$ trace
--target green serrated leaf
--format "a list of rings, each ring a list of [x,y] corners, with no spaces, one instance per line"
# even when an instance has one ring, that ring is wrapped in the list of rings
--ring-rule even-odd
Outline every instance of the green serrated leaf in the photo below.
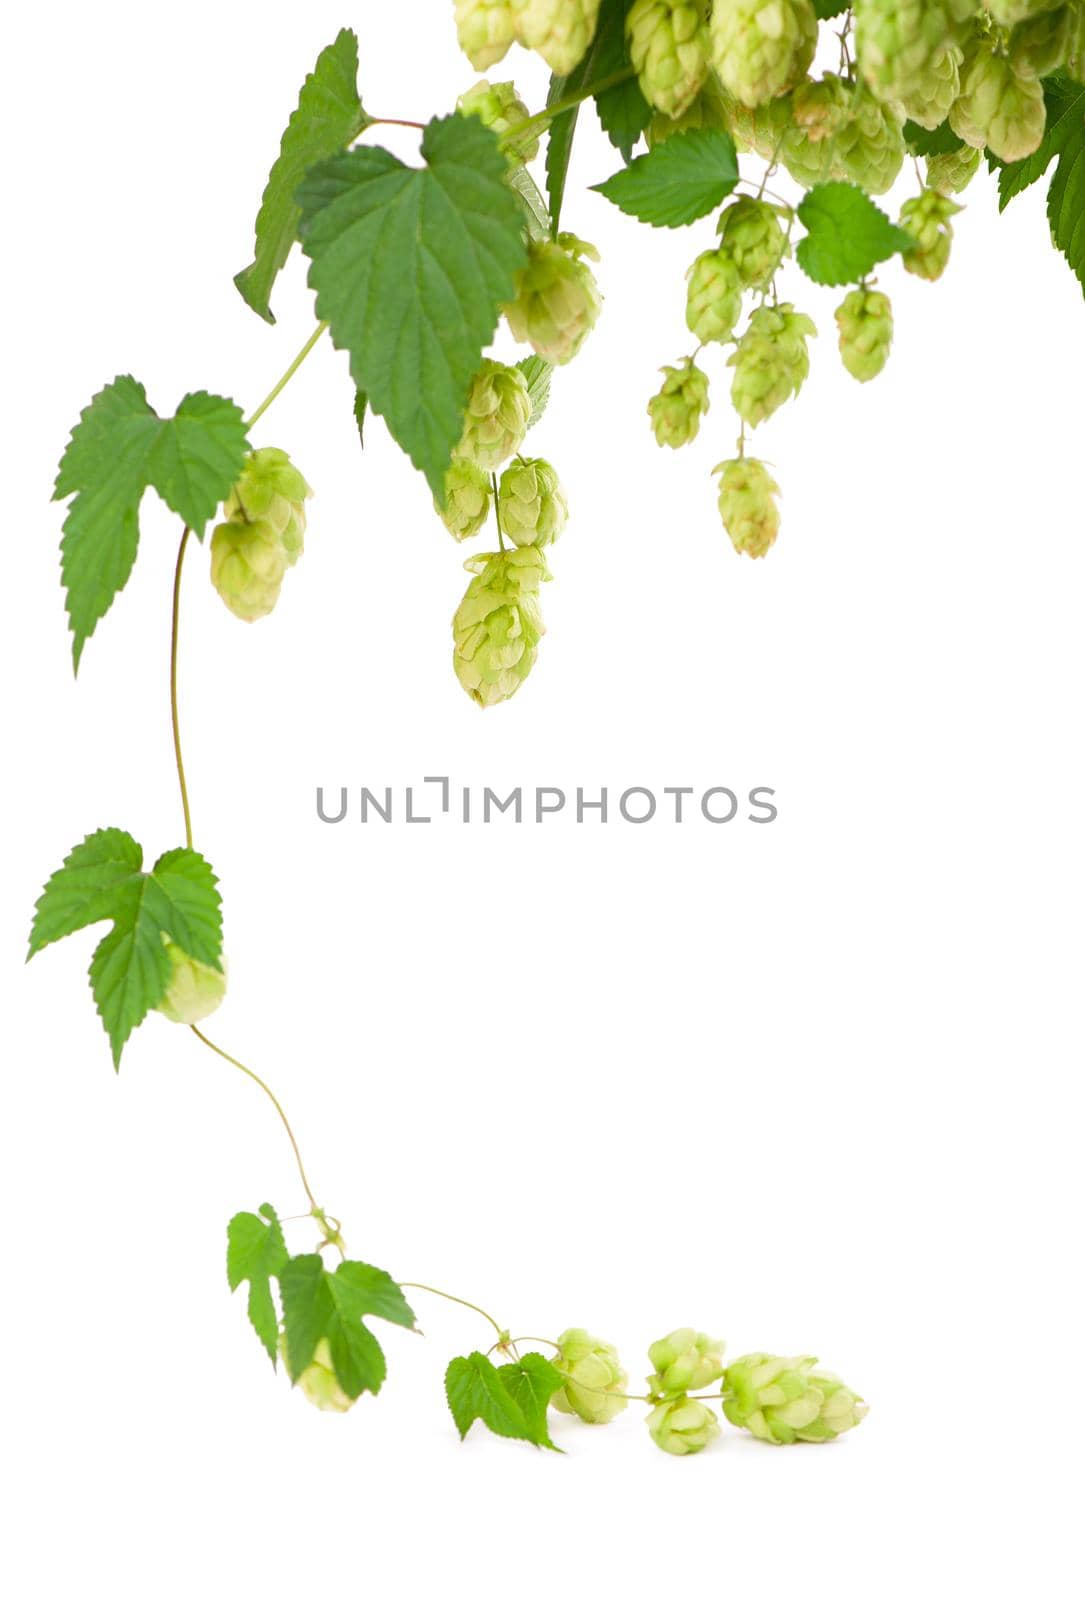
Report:
[[[546,203],[534,179],[525,165],[519,164],[510,170],[507,180],[520,199],[529,236],[536,241],[546,240],[551,236],[550,218]]]
[[[365,425],[368,407],[368,397],[363,390],[356,388],[354,400],[354,416],[360,444],[364,449],[365,439]]]
[[[1085,291],[1085,116],[1062,145],[1048,194],[1047,211],[1053,243],[1064,255]]]
[[[410,1329],[415,1327],[416,1319],[398,1284],[386,1271],[358,1261],[345,1260],[340,1263],[334,1276],[337,1302],[347,1314],[357,1317],[376,1316],[395,1325]]]
[[[1054,159],[1081,137],[1085,124],[1085,87],[1066,78],[1058,77],[1044,81],[1044,90],[1047,118],[1044,139],[1034,153],[1021,161],[999,165],[999,210],[1004,210],[1013,199],[1044,176]]]
[[[537,1353],[529,1353],[513,1364],[497,1368],[500,1381],[523,1415],[529,1432],[528,1436],[535,1445],[559,1451],[550,1436],[547,1417],[550,1398],[566,1381],[552,1363]]]
[[[277,1278],[289,1258],[277,1215],[272,1207],[266,1203],[260,1206],[258,1214],[237,1213],[228,1224],[227,1273],[230,1290],[234,1291],[244,1282],[249,1282],[248,1311],[250,1321],[274,1366],[277,1362],[278,1319],[270,1287],[271,1278]]]
[[[851,0],[814,0],[814,11],[819,20],[830,20],[841,15],[848,10],[851,4]]]
[[[961,148],[964,143],[946,120],[931,131],[911,120],[904,123],[903,134],[907,149],[914,155],[922,157],[949,154]]]
[[[292,1381],[296,1382],[309,1364],[319,1341],[327,1336],[329,1324],[335,1309],[323,1260],[320,1255],[314,1253],[292,1257],[280,1268],[279,1279],[282,1303],[286,1366]]]
[[[327,1338],[336,1375],[344,1392],[354,1400],[364,1391],[378,1393],[387,1372],[382,1347],[362,1319],[372,1315],[404,1327],[414,1327],[415,1317],[396,1283],[385,1272],[360,1262],[342,1261],[334,1274],[328,1273],[320,1255],[294,1256],[280,1272],[287,1368],[294,1382],[310,1363],[319,1340]]]
[[[534,1443],[532,1428],[517,1401],[503,1382],[496,1367],[484,1354],[476,1351],[469,1356],[452,1359],[446,1371],[445,1386],[449,1407],[462,1440],[476,1420],[481,1420],[489,1430],[502,1437],[521,1439]]]
[[[111,1044],[115,1067],[131,1033],[161,1000],[169,980],[170,966],[163,938],[171,939],[189,956],[221,971],[221,902],[214,873],[204,858],[188,848],[167,852],[147,874],[142,871],[142,850],[133,838],[122,830],[106,829],[91,835],[72,850],[61,868],[51,876],[37,902],[27,959],[50,943],[100,921],[111,920],[115,926],[97,945],[90,967],[91,989]]]
[[[409,168],[381,148],[353,150],[311,170],[299,190],[302,244],[311,261],[309,281],[317,293],[317,314],[330,324],[334,344],[349,351],[352,376],[437,495],[443,493],[444,473],[460,434],[469,385],[496,328],[501,306],[513,297],[516,273],[526,262],[520,204],[506,182],[507,164],[496,136],[475,117],[455,115],[429,123],[422,140],[425,169]]]
[[[814,282],[829,286],[858,282],[878,264],[899,251],[910,248],[915,243],[911,235],[891,222],[860,188],[850,184],[833,182],[816,186],[807,193],[798,208],[798,216],[809,232],[797,247],[796,256],[800,266]]]
[[[145,388],[130,376],[120,376],[98,393],[81,414],[60,463],[53,498],[73,497],[64,522],[61,568],[77,669],[84,644],[129,578],[138,549],[140,504],[146,488],[151,486],[199,537],[240,474],[248,441],[242,413],[232,401],[202,392],[186,395],[173,419],[160,419],[146,399]]]
[[[626,0],[603,0],[593,41],[579,64],[566,76],[552,76],[547,101],[548,108],[578,97],[589,98],[595,85],[604,84],[614,73],[616,60],[620,71],[624,61],[624,20],[627,7]],[[574,137],[579,117],[580,101],[558,116],[550,125],[545,164],[552,233],[556,237],[560,229],[560,222]],[[615,105],[611,118],[613,126],[618,127],[618,111]],[[606,94],[605,90],[596,99],[597,107]]]
[[[714,210],[734,188],[739,176],[734,142],[726,132],[713,129],[698,129],[675,134],[603,183],[592,186],[625,213],[653,226],[680,227],[688,224]]]
[[[253,262],[233,279],[247,304],[270,324],[275,321],[269,304],[272,287],[296,239],[300,213],[294,196],[299,184],[311,166],[345,148],[371,124],[358,95],[358,39],[351,29],[342,29],[333,43],[324,49],[302,87],[297,106],[282,137],[280,151],[270,173],[255,224],[255,254]]]
[[[541,358],[534,355],[523,359],[516,363],[517,368],[525,377],[532,409],[528,425],[529,429],[535,426],[546,411],[550,399],[553,365]]]

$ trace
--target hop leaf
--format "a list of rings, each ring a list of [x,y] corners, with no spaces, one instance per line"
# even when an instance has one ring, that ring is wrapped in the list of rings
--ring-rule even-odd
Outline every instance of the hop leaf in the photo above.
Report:
[[[455,1358],[447,1367],[445,1383],[448,1404],[461,1439],[465,1438],[474,1422],[480,1421],[497,1436],[524,1440],[541,1447],[557,1449],[549,1435],[546,1412],[548,1401],[562,1382],[561,1376],[545,1358],[535,1353],[526,1355],[514,1364],[495,1366],[486,1355],[474,1351],[470,1356]]]
[[[333,1274],[327,1271],[320,1255],[312,1254],[290,1258],[279,1270],[284,1329],[284,1356],[292,1381],[299,1384],[325,1340],[334,1376],[345,1396],[354,1401],[364,1391],[378,1393],[387,1371],[381,1346],[362,1319],[372,1315],[404,1328],[414,1328],[415,1317],[399,1288],[387,1273],[359,1261],[341,1261]]]
[[[250,1321],[275,1366],[279,1340],[277,1315],[270,1288],[270,1281],[277,1278],[289,1259],[278,1218],[273,1208],[265,1203],[259,1207],[259,1214],[239,1213],[228,1224],[227,1277],[232,1293],[244,1282],[249,1282],[248,1313]]]
[[[798,263],[815,283],[837,285],[859,280],[871,272],[876,265],[899,251],[911,248],[914,242],[911,234],[898,227],[855,185],[830,182],[816,187],[805,196],[798,209],[798,215],[808,232],[796,251]]]
[[[637,158],[625,169],[594,188],[625,213],[653,226],[681,227],[711,212],[734,188],[739,176],[734,145],[729,133],[714,129],[698,129],[677,134]]]

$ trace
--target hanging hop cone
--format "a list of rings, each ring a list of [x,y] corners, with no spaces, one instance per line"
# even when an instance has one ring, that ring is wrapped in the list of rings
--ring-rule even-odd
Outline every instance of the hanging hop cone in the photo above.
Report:
[[[309,1364],[296,1380],[296,1386],[309,1401],[320,1410],[342,1413],[349,1411],[355,1402],[342,1389],[335,1373],[329,1340],[325,1337],[318,1342]],[[279,1347],[284,1362],[286,1354],[285,1338],[281,1337]]]
[[[834,146],[834,156],[842,178],[856,184],[871,195],[881,195],[891,189],[902,168],[906,154],[903,133],[903,118],[899,107],[881,102],[862,82],[853,89],[849,116],[837,135]]]
[[[671,1399],[687,1395],[690,1390],[702,1389],[718,1381],[722,1376],[724,1343],[690,1328],[682,1328],[651,1344],[648,1353],[654,1369],[648,1380],[650,1392],[657,1399]]]
[[[512,0],[455,0],[455,17],[459,45],[477,71],[484,72],[503,58],[516,39],[516,23]]]
[[[492,84],[484,78],[458,99],[457,107],[462,114],[475,116],[500,136],[528,120],[530,112],[518,95],[513,82]],[[529,131],[512,139],[507,148],[523,163],[532,161],[538,153],[540,140],[537,135]]]
[[[925,162],[926,186],[945,194],[955,194],[963,192],[979,170],[983,153],[977,148],[962,144],[957,150],[928,157]]]
[[[695,439],[699,431],[701,419],[709,410],[708,378],[689,357],[679,366],[661,368],[665,378],[662,388],[649,402],[648,411],[657,443],[672,448],[680,448]]]
[[[723,1379],[723,1413],[733,1425],[746,1429],[756,1437],[770,1443],[827,1442],[860,1423],[867,1411],[865,1403],[836,1377],[817,1368],[816,1357],[778,1358],[758,1353],[744,1357],[727,1368]]]
[[[787,92],[805,76],[815,55],[817,40],[817,19],[810,0],[715,0],[710,24],[712,61],[725,88],[747,107],[755,107]]]
[[[926,188],[918,196],[905,202],[901,209],[900,226],[913,235],[916,242],[914,246],[902,252],[902,261],[906,270],[929,281],[934,281],[941,277],[949,260],[953,233],[951,220],[962,208],[938,190]]]
[[[170,965],[170,974],[166,990],[156,1009],[171,1021],[190,1026],[203,1020],[217,1009],[226,993],[227,981],[224,973],[189,956],[164,934],[163,939]]]
[[[1046,125],[1046,112],[1043,88],[1034,76],[1022,74],[1009,58],[997,53],[993,45],[985,42],[980,45],[966,65],[962,78],[960,96],[949,113],[950,125],[960,138],[977,148],[985,148],[1005,162],[1017,161],[1034,153],[1042,142]]]
[[[704,6],[697,0],[634,0],[626,15],[625,28],[631,64],[638,77],[644,97],[653,108],[671,118],[681,117],[697,98],[708,74],[708,38],[704,20]]]
[[[499,483],[498,498],[499,524],[505,535],[518,547],[534,546],[541,549],[556,541],[564,529],[568,515],[567,503],[556,470],[546,460],[517,458],[505,470]]]
[[[1070,75],[1078,82],[1085,83],[1085,0],[1072,0],[1068,8],[1071,12],[1070,39],[1066,56],[1065,64]]]
[[[1050,11],[1058,6],[1060,0],[985,0],[986,7],[993,21],[1001,27],[1008,28],[1041,14]]]
[[[453,455],[470,461],[484,472],[493,472],[520,448],[530,422],[531,400],[526,379],[520,370],[485,358],[473,381],[466,408],[463,435]]]
[[[701,344],[729,340],[741,313],[743,285],[738,270],[729,251],[723,247],[703,252],[694,262],[687,275],[686,324]]]
[[[817,80],[809,80],[797,86],[791,97],[791,115],[794,126],[802,132],[811,144],[818,145],[833,140],[848,119],[851,109],[851,88],[840,75],[827,73]]]
[[[810,317],[795,311],[793,305],[782,303],[777,306],[762,306],[752,313],[748,326],[728,362],[735,370],[732,386],[732,401],[739,416],[752,428],[767,419],[788,399],[798,394],[809,372],[808,338],[816,335],[816,328]]]
[[[857,288],[849,293],[835,313],[839,334],[839,348],[844,367],[852,377],[864,383],[876,377],[883,369],[888,359],[893,337],[893,323],[891,303],[886,295],[873,289]]]
[[[253,451],[248,457],[241,476],[224,505],[225,516],[230,519],[266,520],[274,527],[284,550],[288,567],[294,565],[303,550],[306,525],[305,501],[314,493],[286,452],[271,446]]]
[[[881,100],[899,103],[909,116],[926,128],[935,129],[944,119],[959,89],[959,70],[963,52],[958,41],[960,31],[947,6],[932,0],[857,0],[854,8],[858,67],[872,90]]]
[[[1067,63],[1073,51],[1080,18],[1085,17],[1085,11],[1072,4],[1066,4],[1054,11],[1049,11],[1025,21],[1013,30],[1009,46],[1010,59],[1018,73],[1042,78],[1051,75]]]
[[[263,520],[247,522],[230,520],[215,527],[211,541],[211,578],[214,586],[228,608],[240,619],[251,622],[270,614],[277,602],[288,563],[280,537],[271,522]]]
[[[787,209],[752,197],[744,196],[726,206],[717,224],[722,248],[729,252],[744,287],[758,289],[767,287],[790,249],[786,233],[780,219],[788,214]]]
[[[489,476],[470,459],[458,458],[452,461],[445,474],[443,503],[434,496],[434,508],[448,530],[456,540],[461,541],[476,535],[488,520],[492,501],[492,486]]]
[[[517,276],[515,300],[503,309],[515,340],[532,345],[537,354],[557,366],[572,361],[597,321],[603,304],[594,275],[582,256],[598,261],[598,253],[593,246],[565,232],[555,241],[532,241],[529,246],[529,261]]]
[[[775,542],[779,530],[780,518],[776,498],[779,487],[761,461],[744,457],[720,463],[713,472],[721,474],[719,492],[719,511],[725,528],[737,553],[756,558],[763,558]]]
[[[672,117],[658,111],[654,114],[644,133],[649,150],[675,133],[705,129],[730,131],[726,99],[714,72],[709,70],[702,89],[689,106],[679,117]]]
[[[462,687],[483,708],[508,699],[517,691],[535,663],[539,641],[545,631],[538,599],[539,585],[550,577],[541,551],[530,547],[481,554],[466,561],[464,569],[475,574],[453,618],[454,669]]]
[[[595,35],[601,0],[510,0],[515,20],[516,35],[522,44],[540,54],[553,73],[559,76],[568,75],[580,63]]]
[[[719,1434],[720,1426],[716,1415],[702,1402],[683,1397],[661,1402],[652,1407],[647,1418],[651,1438],[665,1452],[677,1456],[699,1453]]]
[[[625,1394],[628,1379],[614,1346],[595,1338],[585,1330],[573,1328],[565,1331],[558,1340],[559,1350],[552,1363],[565,1378],[565,1385],[554,1394],[550,1402],[555,1409],[566,1414],[575,1414],[587,1423],[602,1424],[612,1421],[628,1404]]]

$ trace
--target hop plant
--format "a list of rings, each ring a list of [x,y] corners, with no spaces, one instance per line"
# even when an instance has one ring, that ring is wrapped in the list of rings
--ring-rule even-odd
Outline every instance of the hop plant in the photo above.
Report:
[[[901,253],[905,270],[929,281],[935,281],[942,275],[949,260],[953,234],[951,218],[963,209],[944,194],[934,189],[924,188],[920,195],[903,203],[900,216],[900,226],[910,233],[916,241],[914,246]]]
[[[667,117],[678,118],[685,114],[699,95],[708,73],[708,37],[704,22],[704,8],[700,0],[634,0],[626,15],[625,27],[631,63],[638,76],[642,92],[650,105]]]
[[[342,1390],[335,1372],[329,1340],[325,1337],[320,1340],[316,1346],[310,1363],[296,1380],[296,1386],[312,1404],[321,1410],[342,1413],[349,1411],[355,1402]],[[280,1352],[285,1355],[285,1340],[280,1340]]]
[[[708,379],[690,357],[678,366],[662,368],[664,382],[660,391],[649,401],[648,410],[657,444],[679,449],[695,439],[699,431],[701,419],[709,410]]]
[[[1033,75],[1022,73],[1010,58],[998,52],[992,43],[982,42],[966,65],[961,84],[961,94],[949,113],[951,128],[968,144],[988,150],[1005,162],[1018,161],[1035,152],[1044,138],[1046,114],[1043,87]]]
[[[454,458],[445,474],[443,503],[434,496],[434,508],[448,530],[459,542],[477,534],[486,523],[491,508],[492,488],[490,477],[472,460],[465,458]]]
[[[828,73],[816,80],[807,80],[796,87],[791,96],[791,119],[795,127],[801,130],[809,142],[816,145],[834,139],[849,117],[851,108],[851,88],[840,75]]]
[[[1081,12],[1072,4],[1066,4],[1054,11],[1048,11],[1023,22],[1013,30],[1009,44],[1010,59],[1018,73],[1042,78],[1051,75],[1068,62],[1073,49]]]
[[[775,542],[779,529],[780,517],[775,497],[779,492],[778,486],[762,462],[754,459],[743,457],[720,463],[713,471],[721,475],[719,491],[719,509],[724,526],[736,551],[754,558],[763,558]]]
[[[534,546],[481,554],[466,561],[465,570],[475,574],[453,618],[454,668],[461,685],[477,704],[486,707],[508,699],[519,689],[535,662],[539,642],[545,630],[538,599],[539,585],[550,577],[543,556]]]
[[[816,1357],[778,1358],[762,1354],[747,1355],[725,1369],[723,1388],[723,1412],[729,1421],[768,1443],[785,1444],[797,1442],[826,1442],[857,1425],[868,1412],[865,1403],[832,1374],[818,1370]]]
[[[843,363],[849,374],[860,382],[870,381],[882,371],[888,359],[893,337],[893,323],[891,303],[886,295],[876,290],[860,287],[850,292],[835,313],[839,334],[839,348]]]
[[[595,247],[565,232],[555,241],[532,241],[527,265],[518,273],[515,300],[504,309],[514,339],[531,344],[538,355],[558,366],[572,360],[597,322],[602,302],[594,275],[582,257],[599,260]]]
[[[645,131],[647,146],[652,149],[674,133],[702,129],[715,129],[726,131],[730,129],[727,100],[713,70],[709,70],[701,90],[681,116],[672,117],[658,111],[654,114]]]
[[[211,542],[211,581],[228,608],[240,619],[251,622],[270,614],[278,600],[288,561],[280,536],[273,524],[266,520],[245,521],[239,518],[219,524],[214,530]]]
[[[724,87],[746,106],[755,107],[786,93],[804,78],[816,53],[817,20],[811,0],[715,0],[711,21],[711,56]]]
[[[594,37],[598,20],[601,0],[510,0],[515,22],[516,35],[522,44],[540,54],[553,73],[559,76],[568,75],[580,63]]]
[[[275,528],[290,567],[294,564],[302,552],[306,525],[305,501],[312,496],[313,491],[284,450],[265,446],[251,453],[247,459],[241,475],[224,505],[224,511],[228,519],[266,520]]]
[[[521,370],[485,358],[473,381],[466,408],[463,435],[454,455],[466,459],[485,472],[494,471],[519,449],[530,423],[532,407],[527,382]]]
[[[720,217],[718,228],[722,248],[731,256],[742,284],[748,288],[760,289],[767,287],[790,249],[786,232],[779,219],[788,214],[786,208],[744,195],[726,207]]]
[[[945,194],[955,194],[963,192],[978,171],[982,160],[982,152],[977,148],[962,144],[957,150],[928,157],[925,164],[927,187]]]
[[[870,87],[881,100],[899,103],[909,116],[926,128],[936,128],[944,119],[959,90],[959,70],[963,53],[958,42],[958,31],[948,6],[929,0],[856,0],[855,12],[857,64]]]
[[[483,78],[459,98],[457,105],[461,113],[475,116],[499,135],[504,135],[529,119],[529,110],[517,93],[515,84],[511,82],[492,84]],[[538,153],[540,140],[537,135],[528,131],[510,140],[508,148],[521,162],[531,162]]]
[[[170,965],[170,974],[166,990],[156,1009],[171,1021],[190,1026],[204,1020],[217,1009],[225,995],[227,983],[225,974],[187,955],[175,942],[162,935]]]
[[[816,327],[810,318],[796,311],[791,303],[760,307],[752,313],[748,326],[728,362],[735,370],[732,386],[732,402],[740,417],[751,427],[755,427],[774,413],[786,400],[798,394],[809,372],[808,338],[816,335]]]
[[[499,524],[504,533],[516,546],[544,548],[559,539],[567,521],[568,507],[558,476],[553,466],[544,460],[518,458],[507,467],[500,481],[498,493]]]
[[[558,1352],[552,1363],[565,1378],[565,1385],[552,1396],[551,1403],[559,1412],[576,1415],[586,1422],[596,1424],[608,1423],[624,1410],[628,1402],[625,1395],[628,1379],[614,1346],[595,1338],[584,1329],[573,1328],[565,1331],[558,1340]]]
[[[724,341],[730,337],[741,314],[742,302],[742,281],[731,253],[723,247],[703,252],[694,262],[687,275],[687,293],[686,324],[701,344]]]
[[[648,1380],[650,1392],[657,1399],[671,1399],[686,1395],[692,1389],[702,1389],[722,1378],[724,1343],[690,1328],[681,1328],[653,1343],[647,1352],[654,1369]]]
[[[516,38],[516,22],[512,0],[455,0],[455,14],[458,42],[476,71],[485,72],[504,57]]]
[[[663,1450],[671,1455],[682,1456],[700,1452],[718,1435],[720,1426],[717,1417],[704,1403],[683,1396],[658,1403],[652,1407],[647,1418],[651,1438]]]
[[[899,107],[882,102],[861,82],[853,90],[849,115],[834,141],[834,159],[843,178],[856,184],[872,195],[881,195],[891,189],[902,168],[905,157],[902,114]]]

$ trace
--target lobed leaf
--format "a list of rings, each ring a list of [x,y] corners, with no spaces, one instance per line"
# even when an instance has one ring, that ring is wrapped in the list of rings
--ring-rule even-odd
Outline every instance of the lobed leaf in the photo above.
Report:
[[[238,1213],[228,1223],[227,1274],[230,1290],[235,1291],[244,1281],[250,1283],[247,1307],[250,1321],[274,1366],[277,1362],[278,1319],[270,1287],[271,1278],[277,1278],[287,1262],[288,1255],[277,1215],[272,1207],[266,1203],[260,1206],[258,1214]]]
[[[797,247],[796,256],[800,266],[814,282],[825,285],[839,285],[860,281],[879,263],[915,244],[912,236],[892,222],[858,186],[839,182],[816,185],[807,193],[798,208],[798,217],[809,231]]]
[[[556,1449],[549,1435],[545,1412],[551,1395],[565,1382],[550,1362],[533,1353],[510,1365],[495,1366],[486,1355],[476,1351],[466,1357],[455,1357],[446,1370],[445,1386],[448,1404],[461,1439],[465,1438],[474,1421],[482,1421],[490,1431],[502,1437],[521,1439],[538,1446]]]
[[[653,226],[682,227],[710,213],[733,191],[739,176],[734,143],[728,133],[710,128],[677,133],[595,188],[627,214]]]

